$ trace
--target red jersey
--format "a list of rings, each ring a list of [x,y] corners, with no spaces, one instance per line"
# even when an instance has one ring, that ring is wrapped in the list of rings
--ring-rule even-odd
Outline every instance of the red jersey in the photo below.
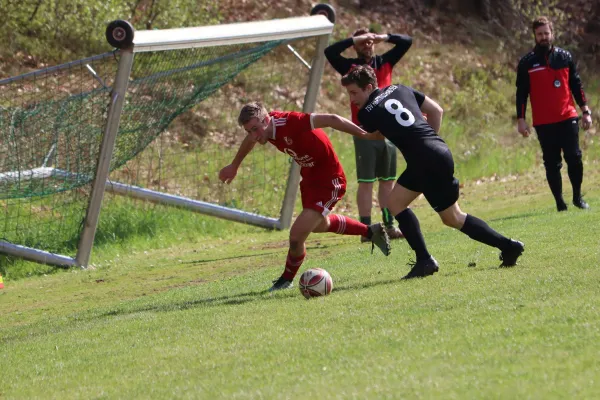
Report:
[[[529,95],[532,109],[533,127],[561,122],[578,116],[573,97],[581,108],[587,104],[581,81],[572,56],[568,51],[555,46],[549,51],[538,46],[520,60],[517,72],[517,92],[516,101],[518,118],[525,118],[527,99]]]
[[[273,111],[268,114],[272,117],[273,131],[273,136],[268,139],[278,150],[292,157],[301,168],[300,174],[304,180],[330,180],[336,177],[344,177],[344,172],[339,160],[327,135],[322,129],[313,129],[311,114],[295,112]]]

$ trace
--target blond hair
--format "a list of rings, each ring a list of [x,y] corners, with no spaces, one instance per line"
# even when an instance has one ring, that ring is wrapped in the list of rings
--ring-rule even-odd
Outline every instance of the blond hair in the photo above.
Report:
[[[252,120],[250,119],[256,118],[260,121],[267,117],[268,113],[265,107],[259,102],[252,102],[244,105],[241,110],[238,119],[238,123],[241,127]]]

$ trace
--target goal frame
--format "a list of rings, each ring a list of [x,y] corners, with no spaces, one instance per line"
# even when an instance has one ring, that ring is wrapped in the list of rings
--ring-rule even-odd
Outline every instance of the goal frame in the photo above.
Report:
[[[85,269],[89,263],[102,205],[103,198],[106,191],[151,202],[185,208],[195,212],[272,229],[288,229],[291,225],[300,179],[300,167],[295,162],[291,163],[279,218],[269,217],[188,198],[121,183],[108,181],[111,162],[135,54],[143,52],[175,50],[304,38],[315,38],[317,50],[310,66],[310,72],[302,109],[306,113],[312,113],[315,109],[325,63],[324,53],[334,26],[335,15],[326,15],[321,8],[316,14],[310,16],[199,27],[158,30],[134,31],[130,24],[122,20],[121,26],[130,27],[130,32],[125,28],[124,33],[130,35],[129,42],[118,50],[120,56],[115,79],[110,96],[110,102],[87,210],[80,234],[76,256],[71,257],[15,244],[0,240],[0,252],[36,262],[65,267],[77,266]],[[44,166],[33,170],[19,172],[20,176],[29,174],[31,180],[39,176],[64,175],[68,172]],[[112,44],[107,29],[107,39]]]

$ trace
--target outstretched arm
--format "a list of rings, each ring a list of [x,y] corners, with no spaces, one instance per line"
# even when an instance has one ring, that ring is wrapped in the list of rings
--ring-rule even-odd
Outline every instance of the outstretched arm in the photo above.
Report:
[[[429,125],[433,128],[435,132],[439,134],[442,122],[443,110],[441,106],[429,97],[425,96],[424,100],[420,107],[421,111],[427,115],[427,121]]]
[[[376,140],[383,140],[375,133],[369,133],[349,120],[336,114],[318,114],[315,113],[311,114],[313,129],[329,127],[342,132],[349,133],[349,134],[363,139]]]
[[[244,139],[239,148],[236,154],[232,163],[221,169],[219,173],[219,179],[223,182],[228,184],[234,179],[237,174],[239,167],[244,159],[250,152],[257,142],[253,141],[248,134]]]

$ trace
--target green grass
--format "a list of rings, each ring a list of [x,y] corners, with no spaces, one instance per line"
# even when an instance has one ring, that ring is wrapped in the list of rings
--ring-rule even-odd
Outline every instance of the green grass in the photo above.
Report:
[[[266,232],[250,229],[239,235],[227,233],[223,238],[205,236],[198,242],[186,238],[161,249],[125,248],[120,254],[96,252],[96,270],[73,270],[6,282],[6,288],[0,291],[0,367],[3,372],[2,396],[8,398],[302,398],[319,396],[329,398],[597,398],[600,394],[596,379],[600,355],[599,269],[600,249],[596,228],[600,222],[600,175],[589,165],[585,184],[592,211],[555,212],[541,171],[502,180],[467,183],[461,194],[462,208],[488,221],[495,229],[526,242],[526,251],[517,268],[498,269],[497,252],[443,226],[422,199],[414,205],[430,249],[442,265],[439,273],[430,278],[402,283],[410,253],[405,242],[394,243],[392,256],[373,255],[355,239],[328,234],[311,236],[308,245],[308,257],[303,268],[323,267],[333,275],[334,290],[330,297],[306,301],[296,289],[271,295],[263,292],[280,272],[286,251],[286,232]]]

